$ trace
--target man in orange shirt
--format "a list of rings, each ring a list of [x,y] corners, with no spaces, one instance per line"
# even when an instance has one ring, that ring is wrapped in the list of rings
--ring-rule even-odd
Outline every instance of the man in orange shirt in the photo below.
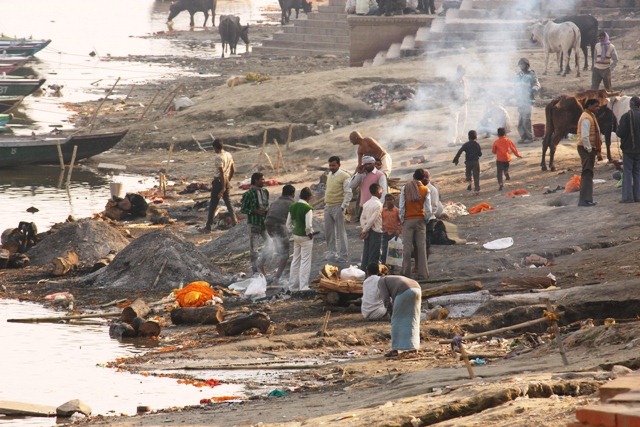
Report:
[[[522,159],[522,157],[515,146],[512,140],[507,137],[505,128],[502,127],[497,129],[498,139],[493,142],[492,151],[496,156],[497,179],[499,186],[499,191],[503,190],[503,174],[506,181],[510,181],[509,166],[511,159],[511,152],[517,157]]]
[[[388,245],[389,242],[392,238],[401,236],[402,230],[402,224],[399,213],[399,208],[395,206],[395,197],[391,194],[387,194],[385,197],[384,209],[382,211],[382,223],[383,233],[382,242],[381,263],[386,264]]]

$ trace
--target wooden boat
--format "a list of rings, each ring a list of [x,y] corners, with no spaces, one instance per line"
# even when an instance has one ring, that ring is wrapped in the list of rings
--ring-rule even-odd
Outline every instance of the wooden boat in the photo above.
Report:
[[[23,66],[31,57],[23,56],[4,55],[0,55],[0,74],[4,73],[8,74]]]
[[[42,86],[47,79],[33,79],[17,78],[13,76],[2,76],[0,79],[0,95],[5,96],[26,96],[34,92]]]
[[[63,136],[53,136],[49,135],[39,136],[20,136],[0,137],[0,168],[5,168],[33,164],[59,164],[59,156],[58,147],[59,145],[65,164],[70,163],[74,148],[77,146],[76,161],[88,158],[106,151],[112,148],[126,135],[126,131],[94,134]]]
[[[0,52],[4,54],[9,55],[31,56],[43,49],[51,43],[51,40],[30,40],[24,39],[2,38],[0,40]]]
[[[22,96],[0,96],[0,113],[8,113],[16,109],[23,100],[25,98]]]
[[[13,117],[13,114],[0,114],[0,127],[4,127]]]

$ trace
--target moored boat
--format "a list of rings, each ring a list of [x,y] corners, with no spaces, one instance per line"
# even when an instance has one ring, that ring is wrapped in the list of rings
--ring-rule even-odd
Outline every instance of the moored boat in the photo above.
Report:
[[[0,113],[8,113],[16,109],[23,100],[25,96],[0,96]]]
[[[21,67],[31,58],[26,56],[0,55],[0,74],[4,73],[8,74]]]
[[[47,79],[34,79],[16,78],[13,76],[2,76],[0,79],[0,95],[5,96],[26,96],[32,93],[41,87]]]
[[[51,43],[51,39],[45,40],[34,40],[22,39],[4,38],[0,38],[0,53],[7,55],[32,56],[43,49]]]
[[[115,146],[126,135],[127,130],[120,132],[116,132],[65,136],[54,136],[50,135],[38,136],[20,136],[0,137],[0,168],[5,168],[33,164],[59,164],[59,146],[65,163],[70,163],[73,153],[74,147],[77,147],[76,161],[88,158],[106,151]]]

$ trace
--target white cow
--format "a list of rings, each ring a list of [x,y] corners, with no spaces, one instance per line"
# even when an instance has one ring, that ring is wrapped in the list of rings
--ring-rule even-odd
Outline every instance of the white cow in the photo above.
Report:
[[[558,24],[548,20],[545,24],[537,23],[533,25],[531,38],[532,42],[541,42],[545,50],[545,69],[543,74],[546,75],[548,68],[549,54],[553,52],[556,54],[560,69],[558,73],[564,76],[570,71],[569,64],[571,50],[575,50],[576,60],[578,60],[581,41],[581,34],[579,29],[573,22],[566,22]],[[563,73],[561,58],[561,52],[567,59],[567,65]],[[577,67],[577,76],[580,77],[580,69]]]
[[[630,108],[630,102],[631,96],[624,95],[626,96],[613,96],[609,97],[608,108],[613,111],[613,113],[616,118],[618,124],[622,115],[627,112]]]

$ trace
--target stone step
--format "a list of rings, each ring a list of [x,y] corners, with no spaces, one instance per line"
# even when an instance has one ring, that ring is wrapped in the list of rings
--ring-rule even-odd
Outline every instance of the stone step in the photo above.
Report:
[[[346,45],[350,44],[350,36],[336,36],[328,35],[308,34],[274,33],[271,41],[280,43],[283,42],[323,43],[329,43]]]
[[[278,56],[284,56],[288,57],[293,56],[299,56],[303,57],[308,56],[322,56],[326,55],[343,56],[349,56],[349,50],[341,51],[333,49],[329,50],[298,48],[289,48],[291,47],[282,48],[275,46],[257,46],[252,49],[252,54],[271,57]]]
[[[429,32],[426,38],[429,41],[443,41],[447,40],[452,41],[465,41],[482,43],[491,42],[501,42],[505,40],[514,41],[530,40],[530,33],[521,31],[519,32],[502,32],[498,33],[484,32]]]
[[[338,5],[330,6],[325,5],[322,5],[318,6],[317,11],[319,13],[345,13],[345,6]]]
[[[343,20],[345,23],[347,20],[347,14],[343,11],[338,13],[326,13],[324,12],[320,13],[318,12],[309,14],[308,17],[309,20],[325,20],[336,21]]]
[[[346,0],[329,0],[328,6],[340,6],[344,11],[344,9],[346,5]],[[319,5],[318,7],[320,7]]]
[[[341,28],[308,27],[296,26],[283,26],[282,29],[284,33],[291,34],[314,34],[321,35],[340,36],[344,36],[349,37],[350,33],[349,29]]]
[[[345,21],[317,20],[299,20],[301,21],[296,21],[296,25],[304,28],[307,27],[317,27],[332,28],[336,28],[349,29],[349,24]]]
[[[349,52],[350,48],[350,43],[334,43],[312,42],[306,42],[291,40],[265,40],[262,45],[264,47],[270,47],[298,49],[305,49],[327,51],[327,52],[334,51],[334,52],[339,51]]]

